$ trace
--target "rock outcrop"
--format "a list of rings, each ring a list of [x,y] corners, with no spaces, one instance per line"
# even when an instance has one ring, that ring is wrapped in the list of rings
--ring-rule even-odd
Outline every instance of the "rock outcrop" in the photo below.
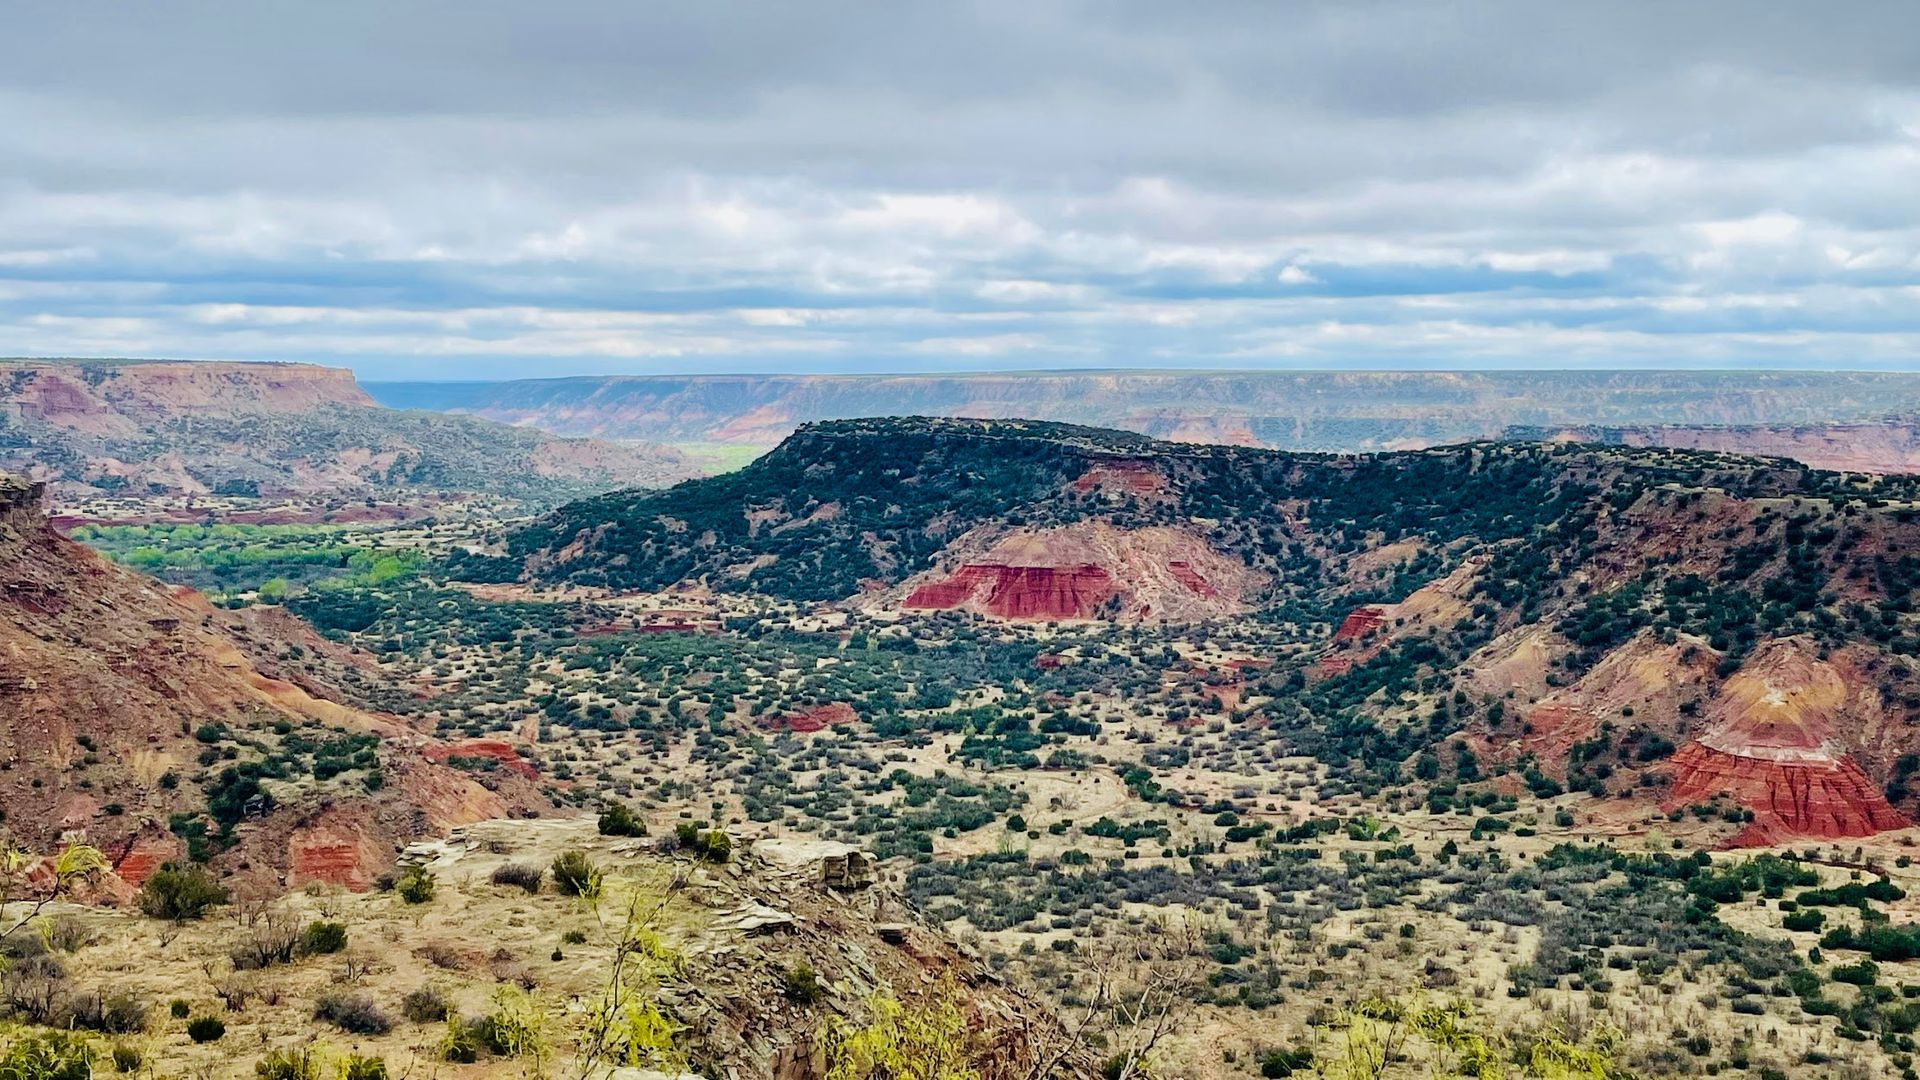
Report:
[[[953,543],[942,557],[953,569],[930,571],[907,582],[898,606],[909,611],[967,610],[997,618],[1022,621],[1115,619],[1184,621],[1246,610],[1246,599],[1266,582],[1265,576],[1214,551],[1201,536],[1173,527],[1124,528],[1092,519],[1055,529],[978,530]]]
[[[1726,797],[1753,814],[1751,825],[1733,841],[1741,845],[1769,844],[1797,837],[1836,838],[1864,836],[1910,825],[1853,757],[1843,735],[1862,727],[1861,709],[1870,708],[1834,665],[1817,657],[1800,640],[1784,640],[1760,650],[1724,684],[1712,704],[1705,730],[1698,738],[1680,747],[1666,766],[1673,780],[1663,803],[1668,810]]]

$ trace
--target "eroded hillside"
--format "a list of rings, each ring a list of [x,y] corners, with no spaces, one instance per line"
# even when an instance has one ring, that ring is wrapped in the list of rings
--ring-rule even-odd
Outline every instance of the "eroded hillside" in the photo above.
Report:
[[[56,484],[65,499],[106,494],[339,495],[417,491],[485,492],[550,503],[555,497],[623,486],[656,485],[696,474],[683,456],[665,447],[563,438],[483,420],[386,409],[372,401],[346,370],[304,364],[0,360],[0,466]]]
[[[46,522],[43,486],[0,475],[0,795],[5,828],[31,851],[50,852],[63,834],[78,833],[106,852],[119,881],[109,892],[137,885],[163,861],[192,855],[281,888],[315,881],[366,887],[407,842],[457,825],[547,806],[532,781],[510,772],[479,777],[429,760],[437,745],[392,716],[362,708],[360,693],[325,681],[328,672],[378,680],[368,664],[318,638],[303,624],[255,608],[249,617],[216,610],[187,590],[175,590],[117,566],[55,533]]]

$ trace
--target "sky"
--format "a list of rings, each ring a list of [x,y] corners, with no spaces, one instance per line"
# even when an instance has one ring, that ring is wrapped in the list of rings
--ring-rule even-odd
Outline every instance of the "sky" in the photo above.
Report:
[[[0,3],[0,355],[304,360],[351,366],[365,379],[476,378],[625,372],[940,371],[1091,367],[1392,368],[1732,367],[1920,370],[1920,3],[1897,2],[1209,2],[693,2],[213,3]]]

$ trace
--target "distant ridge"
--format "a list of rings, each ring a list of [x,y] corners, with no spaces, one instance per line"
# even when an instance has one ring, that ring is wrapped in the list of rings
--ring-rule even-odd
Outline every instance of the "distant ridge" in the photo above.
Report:
[[[875,416],[932,415],[990,418],[1024,417],[1128,430],[1162,439],[1325,451],[1411,449],[1500,436],[1513,426],[1803,425],[1876,419],[1892,413],[1920,413],[1920,373],[1607,371],[1480,372],[1249,372],[1116,370],[922,375],[686,375],[575,377],[483,383],[369,382],[366,390],[387,406],[464,413],[567,435],[772,446],[805,422]]]

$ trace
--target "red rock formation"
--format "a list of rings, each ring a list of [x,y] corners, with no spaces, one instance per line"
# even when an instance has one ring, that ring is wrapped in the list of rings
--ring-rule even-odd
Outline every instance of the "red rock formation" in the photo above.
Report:
[[[378,875],[393,865],[394,853],[390,846],[381,842],[365,815],[351,811],[336,810],[321,815],[316,821],[294,831],[288,839],[288,886],[296,888],[311,883],[334,885],[357,891],[369,889]]]
[[[1210,598],[1218,596],[1218,590],[1192,568],[1191,564],[1185,561],[1169,561],[1168,569],[1174,579],[1199,596]]]
[[[1753,823],[1732,842],[1745,845],[1771,843],[1797,836],[1831,838],[1863,836],[1913,824],[1895,808],[1840,742],[1838,720],[1849,715],[1853,729],[1863,706],[1856,690],[1834,665],[1815,656],[1802,641],[1786,639],[1762,648],[1720,689],[1705,734],[1681,747],[1666,765],[1673,781],[1662,804],[1668,810],[1709,801],[1723,794],[1754,815]]]
[[[1062,567],[966,564],[945,581],[926,584],[912,591],[902,605],[911,610],[952,610],[974,601],[988,614],[1007,619],[1089,619],[1097,616],[1101,605],[1117,592],[1111,575],[1102,567],[1089,564]]]
[[[1663,806],[1677,807],[1708,802],[1722,795],[1755,814],[1754,822],[1731,842],[1736,846],[1766,845],[1797,837],[1840,838],[1867,836],[1913,824],[1889,804],[1882,792],[1851,757],[1797,761],[1777,761],[1725,753],[1693,741],[1681,747],[1668,762],[1674,780]]]
[[[810,733],[857,722],[858,714],[849,703],[836,702],[827,705],[810,708],[798,713],[786,714],[765,719],[762,726],[771,731],[790,731],[796,733]]]
[[[950,545],[946,571],[931,571],[907,582],[900,605],[907,610],[970,610],[999,618],[1043,620],[1096,618],[1196,620],[1245,611],[1244,598],[1267,583],[1266,576],[1214,550],[1203,536],[1172,527],[1124,528],[1093,519],[1062,527],[1039,530],[981,527]]]
[[[453,758],[492,760],[498,762],[501,767],[530,779],[538,778],[538,769],[521,756],[512,744],[496,739],[468,739],[456,743],[431,745],[423,749],[423,755],[430,761],[443,764]]]
[[[185,846],[176,836],[151,828],[131,839],[114,860],[112,870],[130,886],[137,888],[163,864],[185,855]]]
[[[1073,491],[1084,494],[1099,491],[1118,494],[1151,495],[1164,490],[1165,480],[1150,461],[1138,459],[1114,459],[1096,462],[1071,485]]]
[[[1335,633],[1333,641],[1345,641],[1358,639],[1386,623],[1386,612],[1381,607],[1368,606],[1355,609],[1343,621]]]

